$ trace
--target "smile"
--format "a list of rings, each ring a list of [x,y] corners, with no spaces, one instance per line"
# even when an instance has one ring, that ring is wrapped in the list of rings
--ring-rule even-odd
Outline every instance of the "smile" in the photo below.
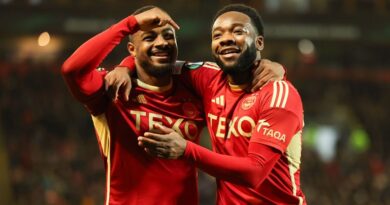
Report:
[[[155,51],[157,52],[152,52],[152,56],[161,57],[166,57],[170,56],[170,52],[166,51]]]
[[[240,49],[233,47],[229,47],[231,48],[225,48],[219,51],[219,54],[222,55],[232,54],[236,54],[240,53]]]
[[[221,59],[228,60],[234,60],[238,58],[241,52],[241,50],[235,47],[228,47],[230,48],[225,48],[221,49],[218,53]]]

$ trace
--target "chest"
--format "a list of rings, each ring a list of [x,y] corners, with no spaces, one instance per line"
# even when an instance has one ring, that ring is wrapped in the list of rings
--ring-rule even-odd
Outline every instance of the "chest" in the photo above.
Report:
[[[261,107],[260,97],[258,93],[233,92],[228,88],[225,87],[221,89],[215,90],[210,100],[209,106],[207,108],[206,113],[206,117],[211,134],[215,139],[217,141],[249,141],[251,134],[257,123],[259,111]]]
[[[133,133],[138,136],[147,131],[154,130],[154,124],[160,124],[173,129],[187,139],[194,141],[196,141],[198,137],[203,124],[201,105],[199,101],[191,94],[183,92],[175,92],[164,95],[161,95],[150,92],[146,92],[142,90],[136,90],[131,94],[129,102],[119,102],[113,103],[112,111],[119,113],[111,116],[118,116],[118,123],[123,123],[128,125]]]

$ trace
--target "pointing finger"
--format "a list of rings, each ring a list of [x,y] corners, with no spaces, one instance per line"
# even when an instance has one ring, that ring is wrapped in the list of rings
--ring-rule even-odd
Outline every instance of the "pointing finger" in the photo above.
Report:
[[[175,30],[179,30],[180,28],[180,27],[174,20],[170,19],[168,19],[168,23],[172,26],[173,26]]]

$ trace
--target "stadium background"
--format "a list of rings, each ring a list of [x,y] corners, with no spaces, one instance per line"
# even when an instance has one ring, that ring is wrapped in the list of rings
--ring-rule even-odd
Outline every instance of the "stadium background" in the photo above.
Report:
[[[95,205],[103,204],[104,180],[103,162],[100,158],[90,119],[83,107],[71,97],[59,72],[62,63],[81,43],[142,6],[150,4],[160,6],[169,12],[182,28],[178,33],[179,58],[193,61],[210,60],[210,31],[212,15],[225,4],[232,3],[245,3],[258,9],[265,22],[265,47],[263,57],[280,62],[288,68],[288,79],[294,83],[300,92],[304,103],[305,117],[304,147],[302,161],[301,183],[309,204],[330,205],[375,205],[390,204],[390,141],[387,136],[390,131],[390,72],[390,0],[244,0],[240,1],[226,0],[213,1],[207,0],[126,1],[122,0],[0,0],[0,204],[14,205],[34,204],[64,205],[68,204]],[[214,204],[214,186],[212,177],[200,174],[201,204]],[[126,54],[125,44],[121,43],[102,65],[111,68]],[[208,144],[206,136],[203,144]]]

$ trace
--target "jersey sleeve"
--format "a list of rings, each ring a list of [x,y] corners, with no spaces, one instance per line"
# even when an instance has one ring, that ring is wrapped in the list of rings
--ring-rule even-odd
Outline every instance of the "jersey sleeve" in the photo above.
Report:
[[[191,142],[188,142],[183,157],[192,161],[198,167],[209,174],[219,179],[251,187],[257,187],[269,174],[274,166],[281,156],[281,153],[270,147],[262,144],[254,143],[250,143],[248,149],[248,155],[245,157],[238,157],[220,154],[211,151],[205,148]]]
[[[140,28],[134,16],[130,16],[115,24],[106,30],[98,34],[83,44],[65,61],[62,67],[62,73],[70,90],[76,99],[87,106],[88,110],[93,114],[99,114],[104,112],[105,101],[107,101],[104,92],[104,79],[103,79],[105,72],[101,72],[97,68],[103,60],[112,50],[116,46],[117,46],[124,37],[135,32]]]
[[[130,74],[132,74],[136,72],[136,69],[135,60],[133,56],[129,55],[130,56],[126,56],[121,62],[118,66],[121,67],[127,67],[130,72]]]
[[[193,143],[188,142],[183,157],[193,161],[197,167],[217,178],[239,184],[251,187],[257,187],[269,174],[277,162],[284,153],[285,150],[294,135],[300,134],[303,124],[303,110],[300,98],[298,93],[292,85],[285,81],[276,81],[264,87],[262,91],[259,91],[260,103],[256,111],[259,118],[258,124],[253,132],[249,143],[248,152],[245,157],[240,157],[224,155],[213,152]]]
[[[175,72],[176,74],[180,74],[180,79],[183,84],[193,89],[199,95],[197,96],[202,96],[210,90],[210,85],[215,78],[219,72],[221,72],[220,68],[215,63],[209,62],[193,62],[195,63],[188,62],[184,62],[180,68],[180,71],[176,70]],[[178,66],[176,66],[177,70]]]
[[[264,90],[261,95],[261,104],[258,111],[258,121],[256,126],[252,133],[251,142],[261,143],[267,145],[276,149],[283,153],[285,152],[291,140],[295,136],[300,135],[303,127],[303,112],[302,103],[299,95],[295,88],[291,84],[286,81],[274,81],[263,88]]]

